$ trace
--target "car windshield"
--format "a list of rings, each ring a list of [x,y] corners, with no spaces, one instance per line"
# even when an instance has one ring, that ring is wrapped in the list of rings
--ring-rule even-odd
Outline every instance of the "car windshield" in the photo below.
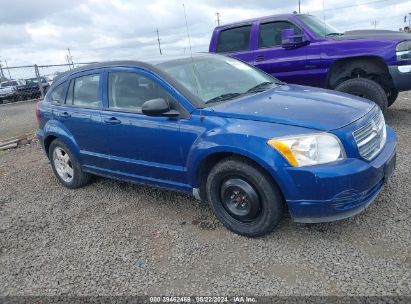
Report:
[[[216,102],[222,102],[248,94],[252,94],[266,90],[275,85],[281,84],[281,82],[267,74],[240,61],[228,57],[218,56],[214,55],[180,59],[161,63],[157,66],[167,73],[203,102],[205,106],[209,105]]]
[[[328,24],[324,21],[314,16],[308,15],[297,15],[297,19],[298,17],[302,22],[306,24],[315,35],[319,37],[336,36],[343,35],[343,33],[336,28],[331,25]]]
[[[7,87],[16,86],[18,85],[17,81],[7,81],[9,82],[5,82],[1,83],[1,87],[3,88]]]
[[[33,78],[31,79],[27,79],[26,82],[28,84],[37,84],[38,83],[38,79],[37,78]]]

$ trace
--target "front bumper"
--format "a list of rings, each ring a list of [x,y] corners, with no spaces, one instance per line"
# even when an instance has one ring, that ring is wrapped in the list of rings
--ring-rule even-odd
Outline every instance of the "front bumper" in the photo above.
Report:
[[[404,65],[402,66],[389,66],[389,72],[393,80],[395,87],[398,91],[404,91],[411,90],[411,65]]]
[[[396,143],[395,134],[391,128],[387,127],[387,141],[383,149],[376,158],[369,162],[361,159],[351,158],[331,164],[297,168],[298,167],[289,167],[286,173],[290,183],[294,183],[294,190],[291,195],[289,189],[285,195],[289,210],[294,222],[313,223],[334,221],[350,217],[363,211],[368,205],[372,203],[379,193],[395,167],[396,155]]]

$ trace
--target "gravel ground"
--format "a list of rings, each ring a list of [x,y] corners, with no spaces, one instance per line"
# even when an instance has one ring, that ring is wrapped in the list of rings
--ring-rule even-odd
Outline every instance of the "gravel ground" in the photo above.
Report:
[[[0,154],[0,295],[157,295],[161,294],[188,295],[221,295],[232,294],[279,295],[411,295],[411,171],[411,93],[403,94],[387,115],[388,122],[398,133],[398,166],[394,177],[374,203],[363,213],[351,219],[327,224],[306,225],[293,223],[287,216],[275,232],[263,238],[250,239],[233,234],[218,223],[208,207],[184,195],[96,177],[90,185],[78,190],[68,190],[59,185],[37,143]]]
[[[36,100],[32,101],[27,101],[0,105],[0,141],[23,135],[27,133],[34,132],[38,128],[37,121],[35,115],[35,105],[37,101]]]

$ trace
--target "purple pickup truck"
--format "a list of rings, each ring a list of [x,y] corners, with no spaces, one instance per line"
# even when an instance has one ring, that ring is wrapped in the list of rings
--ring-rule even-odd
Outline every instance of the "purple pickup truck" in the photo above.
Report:
[[[213,33],[209,48],[209,52],[226,54],[246,62],[259,68],[281,80],[286,82],[332,89],[363,97],[371,100],[378,104],[383,112],[396,101],[399,91],[411,90],[411,34],[384,30],[364,30],[341,32],[316,17],[305,14],[285,14],[253,19],[216,27]]]

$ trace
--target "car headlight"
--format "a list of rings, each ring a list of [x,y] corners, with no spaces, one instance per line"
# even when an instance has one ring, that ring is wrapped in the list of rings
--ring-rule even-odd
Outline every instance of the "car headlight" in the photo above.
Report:
[[[345,158],[345,152],[338,138],[332,134],[326,133],[318,133],[316,134],[304,135],[271,139],[266,143],[275,149],[293,166],[307,166],[327,163],[339,160]]]
[[[411,60],[411,40],[407,40],[409,41],[404,41],[400,43],[396,46],[396,54],[397,60]]]

